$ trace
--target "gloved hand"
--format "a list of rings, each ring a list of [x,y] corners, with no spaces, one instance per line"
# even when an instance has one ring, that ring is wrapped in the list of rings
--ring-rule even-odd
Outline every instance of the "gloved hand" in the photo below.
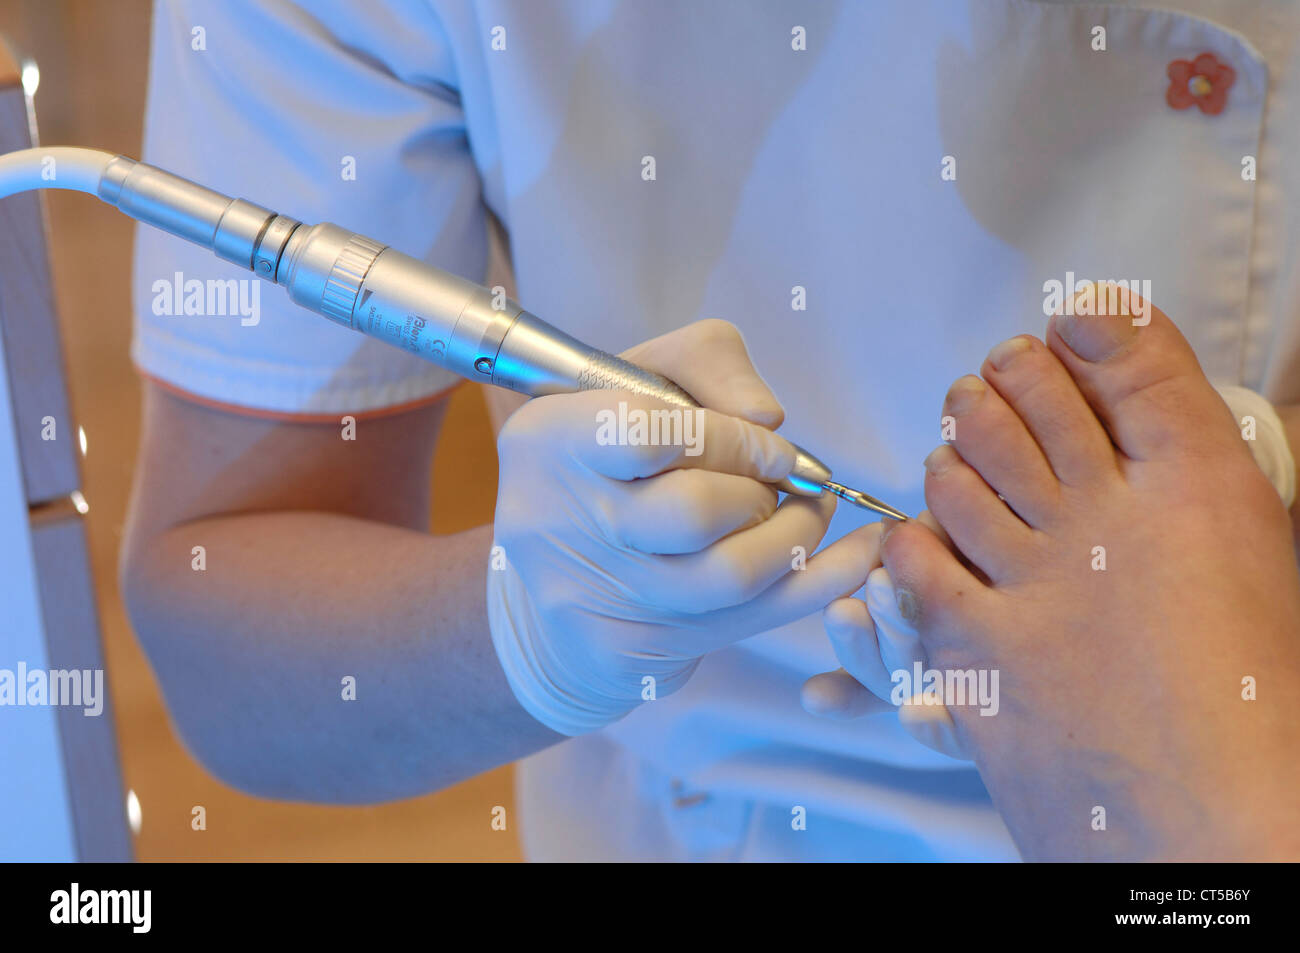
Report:
[[[1276,488],[1288,511],[1295,501],[1297,487],[1296,464],[1283,423],[1272,403],[1266,398],[1251,389],[1234,385],[1218,385],[1216,389],[1227,404],[1240,428],[1246,429],[1243,421],[1249,419],[1252,424],[1253,438],[1246,441],[1257,463]]]
[[[698,413],[697,446],[609,445],[598,439],[598,415],[624,408],[630,422],[638,411],[671,410],[660,401],[620,391],[592,391],[533,399],[509,417],[498,438],[500,468],[494,556],[487,575],[487,608],[493,642],[513,692],[527,712],[560,734],[575,735],[601,728],[644,702],[663,697],[683,686],[704,653],[800,618],[861,587],[868,566],[878,563],[874,526],[855,532],[810,557],[827,530],[836,499],[779,498],[770,483],[789,474],[794,458],[793,445],[771,431],[782,422],[784,412],[752,366],[737,329],[722,321],[702,321],[633,348],[622,356],[675,381],[709,409]]]
[[[892,698],[891,673],[903,669],[911,671],[916,661],[928,669],[926,654],[915,628],[902,616],[887,569],[878,565],[867,578],[867,600],[843,599],[829,605],[824,614],[825,628],[843,668],[807,680],[802,691],[803,706],[811,713],[842,719],[885,710],[885,701],[898,706],[900,699]],[[1280,418],[1269,400],[1253,391],[1233,384],[1216,387],[1241,427],[1247,417],[1254,423],[1254,439],[1247,442],[1256,461],[1274,485],[1289,510],[1296,497],[1296,463]],[[970,761],[970,756],[956,732],[954,721],[943,705],[904,703],[898,709],[900,723],[917,741],[952,757]],[[918,518],[938,534],[950,547],[950,540],[927,511]]]
[[[824,627],[843,668],[811,677],[803,687],[801,701],[808,712],[832,718],[847,719],[888,710],[896,705],[901,725],[917,740],[936,751],[961,760],[971,760],[945,705],[924,704],[913,695],[905,698],[896,691],[892,673],[902,670],[912,674],[918,662],[923,672],[929,668],[928,659],[917,630],[903,617],[888,571],[877,560],[867,577],[866,602],[851,597],[828,604],[824,614]],[[917,517],[951,547],[949,539],[927,510]]]

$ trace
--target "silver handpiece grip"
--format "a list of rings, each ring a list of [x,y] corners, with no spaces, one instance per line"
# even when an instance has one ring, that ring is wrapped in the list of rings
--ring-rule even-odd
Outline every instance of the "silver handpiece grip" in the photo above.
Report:
[[[658,398],[674,405],[693,408],[701,406],[685,390],[667,378],[639,367],[621,358],[585,345],[526,311],[521,310],[501,341],[492,363],[493,383],[536,396],[580,390],[606,389],[623,390]],[[831,478],[831,470],[812,454],[796,446],[796,460],[791,474],[776,484],[784,492],[811,497],[821,496],[825,482]]]
[[[581,390],[602,389],[622,390],[659,399],[667,403],[689,408],[701,406],[689,394],[669,379],[639,367],[619,357],[594,349],[586,366],[580,374],[577,382]],[[813,497],[820,495],[823,490],[823,483],[831,478],[831,471],[814,456],[796,445],[797,456],[791,475],[776,484],[784,492]]]
[[[534,396],[598,389],[626,390],[658,398],[673,405],[694,408],[700,404],[674,382],[583,343],[486,288],[329,224],[298,228],[287,242],[276,276],[295,301],[363,333],[380,338],[469,378]],[[812,497],[820,496],[832,473],[818,458],[798,447],[793,472],[776,485],[785,492]]]
[[[598,350],[593,350],[586,365],[578,376],[577,383],[580,390],[606,389],[627,391],[640,395],[652,397],[685,408],[695,408],[701,406],[687,392],[665,377],[639,367],[617,356]]]
[[[584,344],[481,286],[397,252],[364,236],[327,223],[308,226],[244,200],[233,199],[155,167],[119,155],[107,165],[98,190],[100,198],[133,217],[212,250],[216,254],[286,288],[293,301],[332,320],[437,363],[468,379],[485,381],[534,396],[594,389],[617,389],[650,396],[684,408],[700,406],[685,390],[663,377]],[[832,472],[813,455],[798,447],[794,471],[777,485],[788,493],[818,497]]]

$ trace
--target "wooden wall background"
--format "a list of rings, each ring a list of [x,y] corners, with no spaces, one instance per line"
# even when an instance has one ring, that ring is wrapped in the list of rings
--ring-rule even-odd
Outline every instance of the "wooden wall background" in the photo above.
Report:
[[[343,808],[269,802],[245,796],[213,780],[182,748],[170,726],[151,671],[132,634],[116,586],[118,549],[138,443],[140,387],[128,356],[131,329],[130,258],[133,223],[90,197],[51,191],[46,194],[52,267],[74,415],[87,434],[88,451],[82,463],[90,554],[125,783],[139,798],[143,823],[134,845],[138,860],[517,860],[520,856],[516,831],[495,832],[490,829],[490,807],[501,804],[515,817],[511,768],[505,767],[428,797],[378,807]],[[42,144],[80,145],[138,156],[141,141],[150,9],[149,0],[0,0],[0,32],[20,56],[36,60],[42,74],[35,105]],[[481,391],[467,386],[457,392],[435,463],[435,532],[453,532],[490,520],[495,486],[495,456]],[[208,830],[191,831],[191,810],[196,804],[207,808]],[[450,464],[468,457],[476,461],[477,478]]]

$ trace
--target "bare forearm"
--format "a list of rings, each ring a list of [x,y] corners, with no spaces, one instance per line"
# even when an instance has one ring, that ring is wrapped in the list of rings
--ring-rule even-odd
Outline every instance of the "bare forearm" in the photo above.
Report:
[[[490,526],[444,537],[332,513],[300,511],[244,514],[189,522],[129,545],[123,583],[131,618],[161,682],[170,710],[186,742],[211,771],[238,787],[263,796],[345,803],[370,802],[423,794],[561,740],[520,709],[499,669],[484,617],[484,576],[491,539]],[[205,569],[193,569],[195,546],[202,546]]]

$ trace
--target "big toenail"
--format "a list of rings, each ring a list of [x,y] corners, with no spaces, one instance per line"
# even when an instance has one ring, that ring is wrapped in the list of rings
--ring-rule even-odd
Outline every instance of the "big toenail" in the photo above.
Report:
[[[949,468],[959,457],[952,447],[945,444],[934,449],[924,460],[924,468],[932,475],[937,476]]]
[[[1029,338],[1022,336],[1018,336],[1002,342],[995,346],[988,354],[988,361],[997,370],[1004,371],[1016,357],[1024,353],[1030,349],[1031,343]]]
[[[1133,311],[1128,297],[1112,291],[1104,284],[1089,283],[1081,292],[1068,302],[1066,307],[1052,318],[1052,325],[1067,346],[1082,359],[1092,362],[1102,361],[1121,351],[1136,335]]]
[[[986,386],[981,379],[973,375],[967,375],[957,380],[950,388],[945,399],[945,409],[950,414],[956,415],[968,412],[974,408],[986,391]]]

